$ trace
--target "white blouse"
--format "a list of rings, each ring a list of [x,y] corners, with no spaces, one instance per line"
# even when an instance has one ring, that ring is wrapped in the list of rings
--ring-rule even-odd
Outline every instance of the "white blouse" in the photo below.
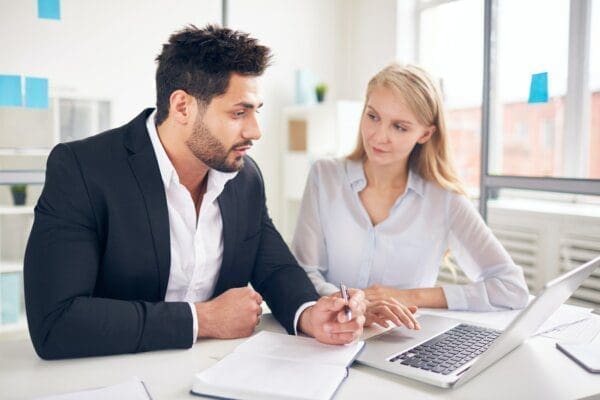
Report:
[[[400,288],[417,288],[434,287],[444,253],[449,248],[461,268],[472,282],[464,285],[443,285],[449,309],[483,311],[524,307],[528,301],[528,291],[522,269],[515,264],[467,198],[442,188],[433,182],[427,181],[414,171],[409,172],[406,191],[396,201],[385,220],[374,227],[358,195],[367,185],[362,162],[341,159],[315,161],[311,169],[304,193],[292,246],[293,252],[320,294],[325,295],[338,291],[340,281],[349,287],[364,288],[376,284]]]

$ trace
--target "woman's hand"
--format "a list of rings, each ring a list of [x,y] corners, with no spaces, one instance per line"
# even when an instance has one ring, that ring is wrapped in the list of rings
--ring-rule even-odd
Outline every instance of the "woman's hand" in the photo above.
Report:
[[[413,305],[407,306],[397,299],[400,291],[396,289],[379,285],[374,285],[364,290],[367,305],[365,326],[369,326],[375,323],[383,327],[388,327],[388,320],[398,326],[403,325],[410,329],[420,329],[420,326],[413,314],[417,311],[417,307]]]

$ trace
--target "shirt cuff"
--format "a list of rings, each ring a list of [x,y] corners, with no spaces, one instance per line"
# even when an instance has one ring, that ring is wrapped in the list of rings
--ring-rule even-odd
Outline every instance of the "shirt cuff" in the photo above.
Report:
[[[298,336],[298,324],[299,318],[303,311],[307,308],[317,303],[315,302],[317,301],[311,301],[303,304],[299,307],[295,315],[294,322],[294,334]]]
[[[463,285],[443,285],[442,288],[447,302],[448,310],[452,310],[461,311],[468,310],[468,304],[465,292],[464,293]]]
[[[198,332],[198,319],[196,309],[194,303],[188,302],[189,306],[190,304],[193,321],[193,333],[192,344],[195,344],[197,340]]]

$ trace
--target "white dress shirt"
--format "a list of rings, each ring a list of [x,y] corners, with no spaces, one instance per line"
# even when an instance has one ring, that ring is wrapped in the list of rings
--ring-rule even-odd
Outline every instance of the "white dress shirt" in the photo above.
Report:
[[[446,285],[442,287],[450,309],[481,311],[524,307],[528,300],[528,291],[521,268],[516,266],[467,198],[442,188],[437,184],[424,180],[417,172],[409,171],[406,192],[395,201],[386,220],[374,226],[359,197],[359,193],[367,185],[362,162],[343,159],[317,161],[312,166],[303,196],[292,246],[293,252],[322,296],[336,291],[340,281],[349,287],[364,288],[377,284],[399,288],[416,288],[433,287],[437,279],[443,254],[449,248],[460,266],[472,283],[461,285]]]
[[[146,125],[158,163],[165,190],[169,219],[171,264],[169,278],[164,301],[184,301],[190,304],[193,320],[193,340],[195,344],[198,334],[197,314],[194,303],[207,301],[212,297],[221,266],[223,254],[223,227],[222,218],[217,200],[227,182],[236,176],[238,172],[226,173],[211,169],[209,171],[206,191],[197,217],[194,201],[186,187],[180,183],[177,172],[167,155],[160,141],[154,121],[156,110],[147,118]],[[316,302],[309,302],[302,305],[296,312],[294,326],[296,328],[298,319],[303,310]]]
[[[227,182],[236,176],[238,172],[226,173],[211,169],[209,170],[206,191],[197,217],[194,201],[186,187],[180,183],[178,175],[172,163],[168,157],[160,140],[154,123],[155,111],[147,118],[146,125],[158,163],[165,190],[169,219],[171,264],[169,278],[164,301],[184,301],[190,304],[193,320],[193,340],[195,344],[198,333],[197,315],[194,303],[206,301],[212,296],[222,262],[223,250],[223,230],[221,214],[217,199]]]

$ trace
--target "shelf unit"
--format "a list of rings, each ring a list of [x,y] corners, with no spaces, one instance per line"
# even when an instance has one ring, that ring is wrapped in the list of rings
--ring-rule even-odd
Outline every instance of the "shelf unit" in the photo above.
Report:
[[[362,102],[350,101],[338,101],[327,103],[304,106],[291,106],[283,109],[282,120],[283,139],[281,143],[280,159],[281,171],[281,197],[280,232],[287,243],[291,243],[301,200],[311,164],[320,158],[339,157],[349,153],[353,149],[357,139],[360,118],[363,106]]]
[[[22,276],[23,266],[23,255],[27,237],[33,220],[34,205],[19,205],[11,206],[7,204],[0,206],[0,338],[26,335],[27,329],[24,306],[23,280]],[[33,183],[41,186],[42,182],[36,182],[19,180],[20,183],[27,182],[29,188]],[[35,199],[29,198],[30,203]],[[33,194],[28,193],[28,197]]]
[[[22,271],[25,247],[33,219],[34,206],[43,186],[45,175],[45,164],[51,149],[58,143],[82,138],[88,135],[108,129],[110,124],[111,101],[78,96],[76,93],[56,87],[51,88],[55,95],[50,98],[48,109],[34,109],[22,107],[0,107],[0,124],[2,131],[0,138],[0,338],[10,335],[26,334],[27,326],[25,320]],[[14,205],[8,185],[27,184],[27,201],[25,205]]]
[[[12,261],[3,261],[1,262],[0,263],[0,273],[2,273],[21,272],[23,269],[23,264],[22,262]]]
[[[34,207],[32,206],[0,206],[0,215],[28,215],[33,214]]]

